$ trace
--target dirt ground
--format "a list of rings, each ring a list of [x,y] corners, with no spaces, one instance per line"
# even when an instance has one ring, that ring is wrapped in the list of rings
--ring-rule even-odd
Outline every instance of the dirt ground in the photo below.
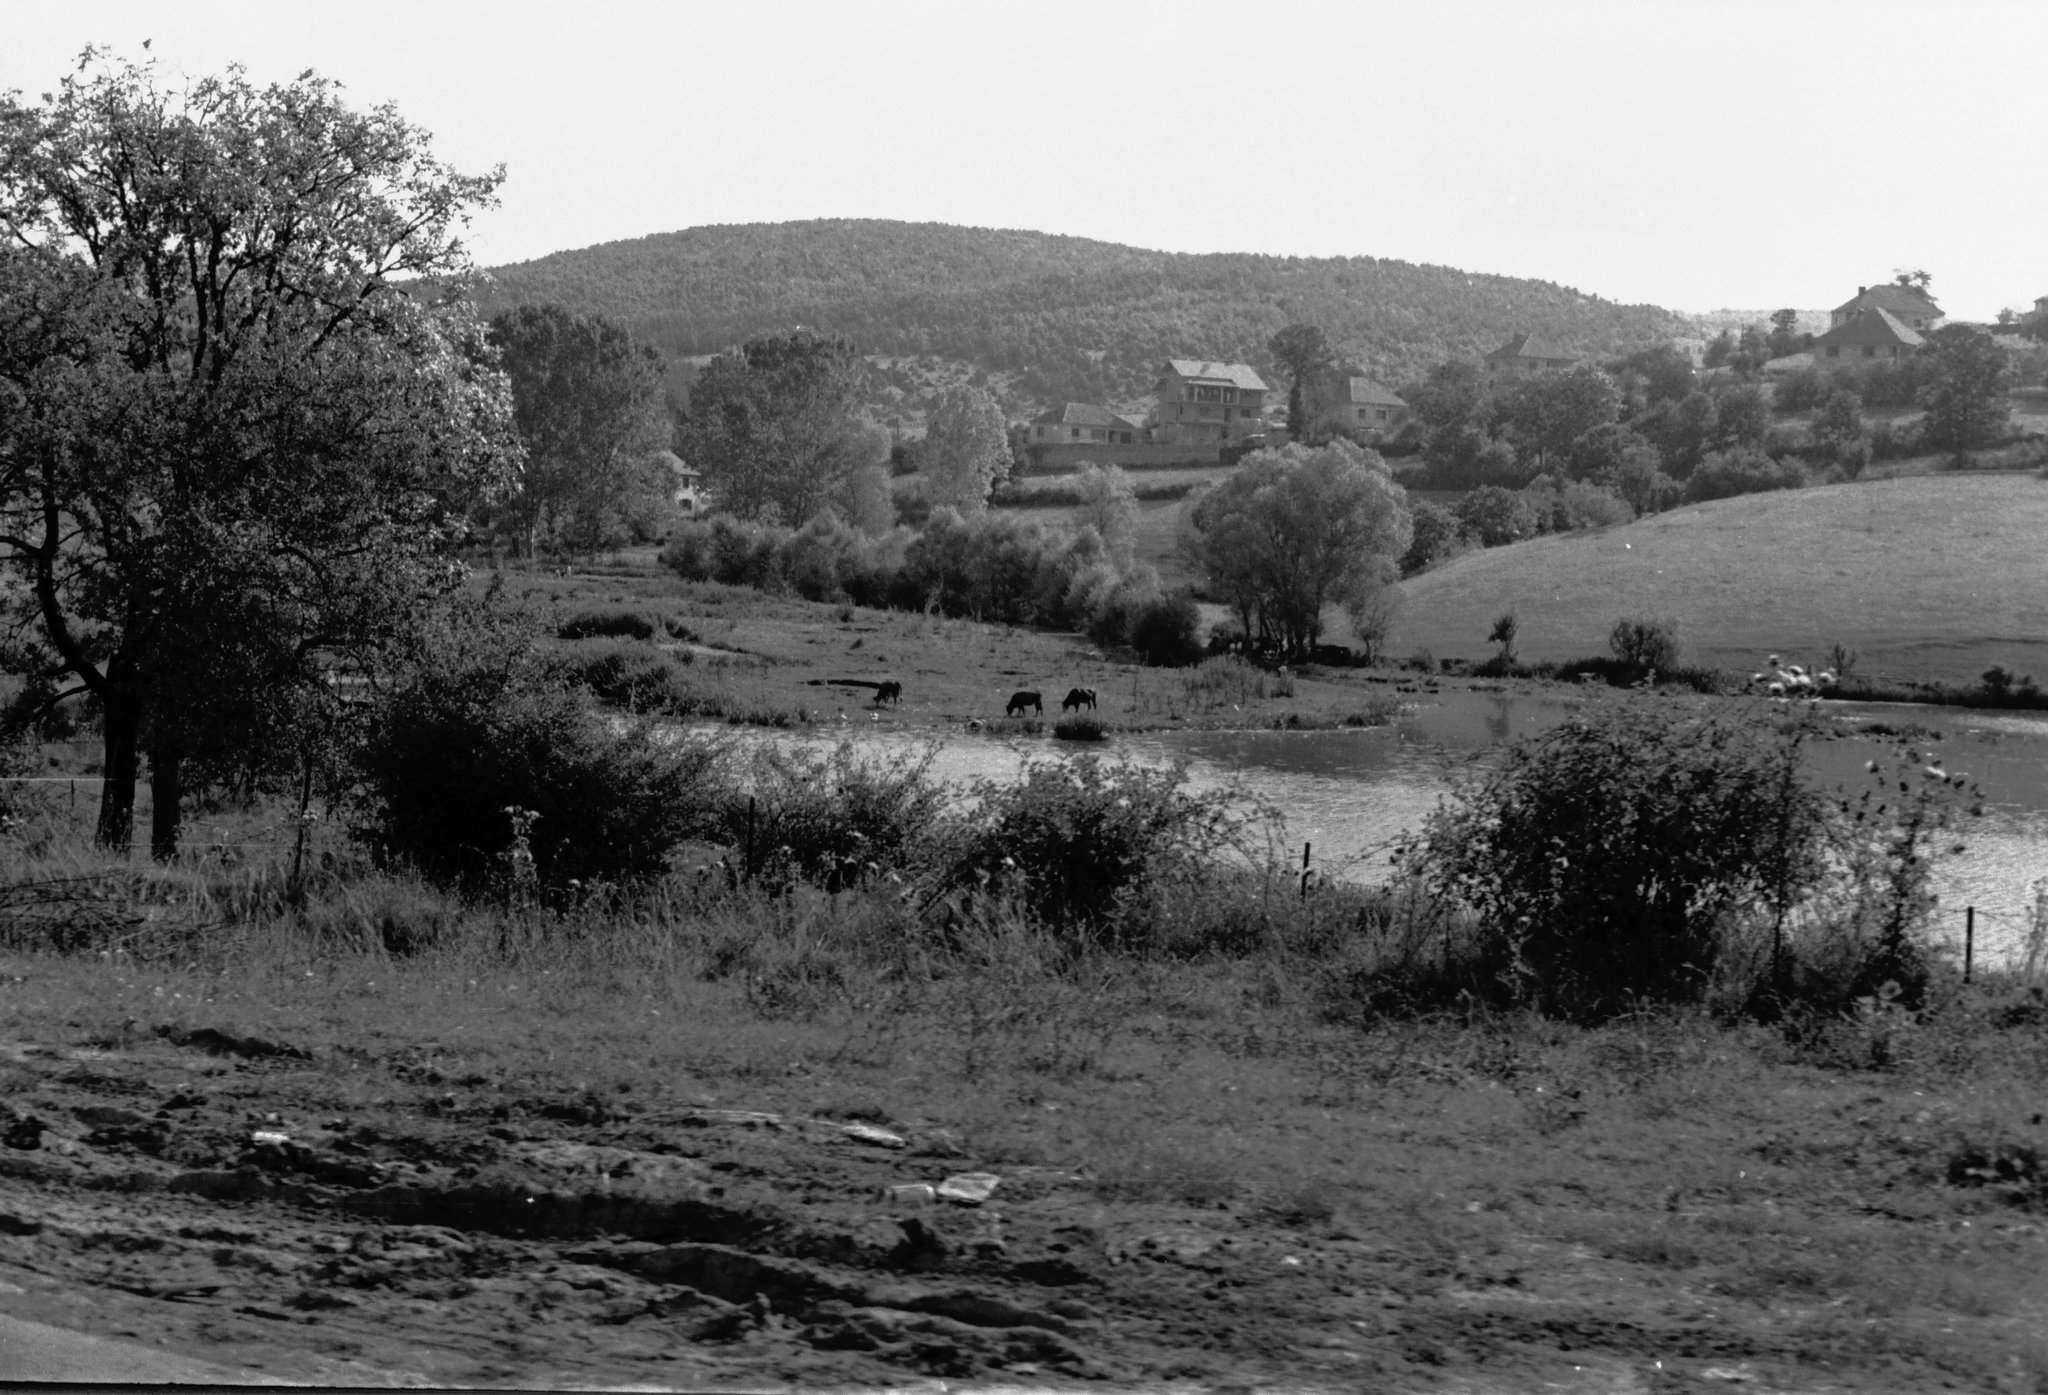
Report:
[[[118,1043],[8,1046],[0,1155],[0,1305],[12,1316],[139,1342],[283,1383],[658,1387],[1146,1384],[1199,1388],[1569,1391],[2036,1389],[2016,1364],[2010,1383],[1939,1354],[1973,1337],[1966,1304],[1937,1315],[1893,1318],[1922,1339],[1871,1344],[1868,1319],[1828,1324],[1825,1306],[1671,1283],[1653,1256],[1617,1260],[1615,1245],[1566,1244],[1521,1225],[1474,1249],[1451,1228],[1418,1249],[1413,1216],[1334,1218],[1309,1204],[1293,1217],[1192,1200],[1109,1203],[1082,1173],[976,1158],[947,1127],[570,1094],[524,1098],[425,1066],[199,1029],[135,1031]],[[2011,1342],[2009,1314],[1977,1334]],[[2038,1250],[2033,1229],[2009,1244]],[[2048,1320],[2037,1301],[2018,1320]]]

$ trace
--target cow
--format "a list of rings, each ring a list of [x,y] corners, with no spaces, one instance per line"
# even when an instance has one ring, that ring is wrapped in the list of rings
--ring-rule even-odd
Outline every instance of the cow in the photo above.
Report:
[[[877,684],[873,703],[878,706],[886,701],[899,707],[902,688],[900,681],[890,680]]]
[[[1070,710],[1078,711],[1084,706],[1092,711],[1096,709],[1097,703],[1095,689],[1075,686],[1068,694],[1060,706],[1063,712]]]
[[[1034,708],[1039,716],[1044,716],[1041,695],[1038,691],[1017,691],[1012,695],[1005,709],[1005,716],[1021,716],[1026,708]]]

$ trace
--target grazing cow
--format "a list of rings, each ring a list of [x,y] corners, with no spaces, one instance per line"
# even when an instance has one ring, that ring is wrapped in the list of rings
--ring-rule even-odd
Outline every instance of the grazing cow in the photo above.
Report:
[[[902,688],[900,681],[891,680],[878,683],[873,703],[878,706],[886,701],[899,707]]]
[[[1038,691],[1016,691],[1006,705],[1005,716],[1021,716],[1027,707],[1035,710],[1039,716],[1043,717],[1043,709],[1041,695]]]
[[[1095,689],[1075,686],[1068,694],[1061,704],[1062,712],[1070,710],[1078,711],[1084,706],[1092,711],[1098,706]]]

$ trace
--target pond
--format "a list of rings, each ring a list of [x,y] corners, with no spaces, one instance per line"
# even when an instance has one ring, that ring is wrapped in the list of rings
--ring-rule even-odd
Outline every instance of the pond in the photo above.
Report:
[[[1455,772],[1504,742],[1555,725],[1584,703],[1577,695],[1446,691],[1408,708],[1388,727],[1322,732],[1161,732],[1081,746],[1037,738],[964,735],[941,742],[932,773],[944,782],[1011,778],[1026,760],[1094,752],[1156,764],[1185,761],[1196,788],[1236,788],[1272,803],[1281,813],[1286,844],[1296,860],[1306,842],[1319,875],[1363,882],[1385,879],[1390,843],[1419,826],[1447,791]],[[1942,754],[1945,768],[1974,777],[1985,794],[1986,816],[1963,822],[1963,853],[1944,860],[1937,873],[1939,933],[1960,951],[1966,907],[1975,906],[1977,962],[1989,964],[2023,959],[2031,918],[2030,881],[2048,875],[2048,719],[1992,711],[1899,705],[1824,703],[1839,738],[1813,743],[1808,758],[1814,777],[1826,787],[1865,788],[1864,762],[1879,752],[1879,742],[1857,733],[1873,726],[1920,730]],[[862,739],[914,749],[919,741],[876,734]]]

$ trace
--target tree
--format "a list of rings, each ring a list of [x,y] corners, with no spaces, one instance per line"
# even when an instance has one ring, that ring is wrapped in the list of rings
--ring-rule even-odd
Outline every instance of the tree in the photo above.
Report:
[[[1799,315],[1797,309],[1785,308],[1774,313],[1771,318],[1772,329],[1767,337],[1769,352],[1774,357],[1785,357],[1799,352],[1803,346],[1798,326]]]
[[[1110,557],[1119,570],[1128,569],[1132,563],[1138,509],[1135,491],[1127,474],[1117,466],[1099,467],[1090,463],[1083,465],[1076,477],[1076,487],[1081,503],[1073,521],[1078,525],[1093,526],[1101,537]]]
[[[1963,325],[1950,325],[1933,333],[1932,379],[1921,394],[1926,413],[1922,439],[1931,447],[1960,454],[1996,441],[2009,421],[2010,408],[2004,394],[2009,367],[2005,353],[1989,336]]]
[[[1736,342],[1732,333],[1725,329],[1706,345],[1703,356],[1703,365],[1708,368],[1716,368],[1727,364],[1736,350]]]
[[[1297,655],[1309,654],[1320,637],[1325,606],[1354,604],[1396,573],[1396,563],[1411,543],[1411,525],[1405,494],[1377,455],[1340,440],[1315,449],[1298,443],[1252,453],[1226,481],[1199,498],[1191,514],[1193,559],[1238,615],[1245,631]]]
[[[559,305],[519,306],[492,319],[489,333],[511,382],[516,424],[526,457],[505,508],[531,556],[536,555],[543,534],[558,539],[566,549],[593,553],[602,545],[608,518],[616,518],[632,497],[651,488],[673,489],[672,479],[648,477],[647,459],[667,443],[673,428],[663,395],[664,366],[658,350],[635,344],[629,332],[599,316],[578,316]]]
[[[1930,288],[1932,279],[1931,274],[1923,269],[1909,269],[1898,272],[1895,276],[1895,284],[1925,292]]]
[[[700,470],[723,508],[745,518],[769,516],[798,526],[841,495],[855,470],[887,458],[887,443],[859,415],[866,365],[846,340],[798,330],[790,335],[749,340],[740,350],[716,356],[691,386],[689,409],[677,435],[683,455]]]
[[[1582,434],[1613,422],[1621,399],[1614,382],[1603,370],[1583,364],[1565,373],[1541,374],[1521,384],[1499,405],[1500,424],[1532,474],[1544,471],[1554,456],[1564,456]]]
[[[992,485],[1005,476],[1011,451],[1005,415],[994,397],[982,387],[956,386],[945,391],[931,410],[927,432],[919,452],[925,497],[934,505],[951,505],[969,514],[985,511]]]
[[[15,658],[61,694],[89,692],[102,712],[105,772],[97,838],[117,850],[129,846],[140,757],[147,748],[154,796],[152,848],[160,858],[175,853],[187,784],[312,760],[318,733],[339,718],[336,677],[368,671],[462,575],[446,554],[472,499],[502,482],[517,450],[505,382],[463,297],[467,258],[457,234],[470,209],[488,203],[501,174],[467,178],[431,159],[426,135],[388,108],[356,113],[317,75],[258,90],[239,69],[166,93],[152,70],[93,51],[41,106],[0,96],[0,318],[10,322],[0,400],[0,560],[16,581],[1,598]]]
[[[1289,402],[1289,430],[1291,439],[1302,441],[1307,427],[1305,389],[1331,363],[1333,352],[1322,330],[1315,325],[1296,323],[1287,326],[1274,334],[1268,344],[1269,351],[1290,375]]]
[[[1831,457],[1838,457],[1842,451],[1865,439],[1867,430],[1860,400],[1856,393],[1845,388],[1837,388],[1828,395],[1821,405],[1812,428],[1816,442],[1823,446]]]
[[[1714,393],[1714,444],[1718,447],[1740,444],[1761,444],[1770,426],[1771,409],[1769,399],[1759,385],[1745,383],[1726,387]]]

